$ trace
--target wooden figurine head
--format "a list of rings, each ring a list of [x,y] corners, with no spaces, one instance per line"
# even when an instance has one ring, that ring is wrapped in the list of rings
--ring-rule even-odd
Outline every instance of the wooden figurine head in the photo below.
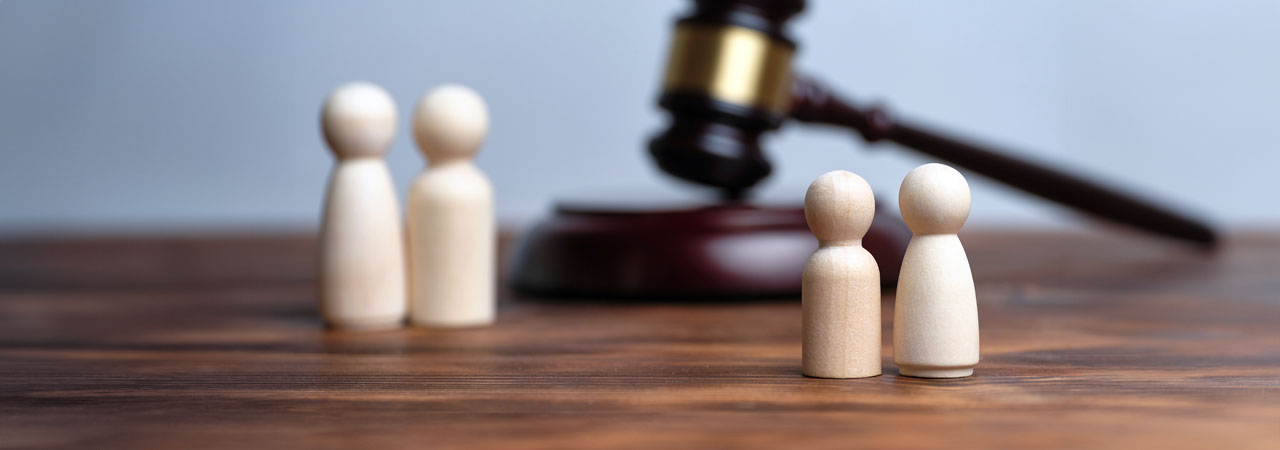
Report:
[[[321,115],[321,125],[325,139],[334,154],[340,159],[367,156],[381,156],[387,151],[394,139],[398,115],[396,105],[390,95],[382,87],[366,82],[352,82],[338,87],[332,92],[323,105]]]
[[[436,88],[425,94],[416,106],[413,118],[413,132],[420,151],[430,163],[435,164],[458,159],[468,160],[473,158],[486,137],[489,124],[489,117],[487,107],[482,97],[473,90],[465,86],[454,84],[447,84]]]
[[[804,203],[805,219],[812,233],[822,243],[860,241],[868,231],[874,216],[875,202],[871,187],[862,177],[847,171],[837,170],[825,174],[816,179],[807,190]]]
[[[964,224],[969,214],[971,199],[970,189],[963,175],[952,167],[943,164],[931,163],[914,168],[904,179],[899,190],[899,206],[905,223],[916,234],[956,234]]]

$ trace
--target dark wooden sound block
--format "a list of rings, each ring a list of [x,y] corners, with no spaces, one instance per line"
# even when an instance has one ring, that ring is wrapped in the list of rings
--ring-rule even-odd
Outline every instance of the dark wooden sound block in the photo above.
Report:
[[[624,298],[678,298],[795,297],[800,294],[801,274],[807,258],[818,247],[805,222],[803,208],[795,204],[772,205],[744,203],[693,203],[562,201],[557,204],[552,215],[522,235],[512,260],[511,281],[516,290],[542,295]],[[894,286],[910,234],[899,218],[878,211],[863,244],[877,259],[884,285]]]

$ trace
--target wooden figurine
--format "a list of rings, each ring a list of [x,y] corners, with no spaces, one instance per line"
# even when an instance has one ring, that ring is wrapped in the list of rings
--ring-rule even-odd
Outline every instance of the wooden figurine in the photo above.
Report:
[[[804,203],[805,218],[813,234],[819,241],[819,248],[809,258],[802,274],[802,320],[803,334],[802,357],[803,373],[808,376],[826,378],[857,378],[881,375],[881,339],[880,276],[876,261],[860,243],[872,223],[875,206],[871,188],[863,178],[846,171],[833,171],[821,176],[812,183],[807,192]]]
[[[906,176],[900,188],[899,205],[904,220],[913,233],[902,264],[896,296],[893,345],[894,359],[902,375],[929,378],[952,378],[972,375],[974,366],[979,362],[979,330],[975,288],[967,256],[957,234],[967,218],[970,208],[970,190],[963,176],[950,166],[934,163],[917,167]]]
[[[397,117],[396,107],[388,92],[371,83],[357,82],[341,86],[332,92],[322,108],[321,123],[324,136],[337,161],[329,182],[321,226],[320,293],[322,315],[329,326],[337,328],[374,329],[399,327],[403,322],[407,308],[403,233],[398,202],[390,174],[383,157],[395,137]]]
[[[458,85],[445,85],[430,91],[418,103],[412,120],[417,143],[429,166],[414,182],[410,190],[407,207],[410,265],[410,316],[413,324],[427,326],[451,327],[484,325],[494,322],[496,305],[495,290],[496,240],[493,191],[488,179],[473,163],[473,158],[484,140],[488,129],[488,112],[483,99],[469,88]]]

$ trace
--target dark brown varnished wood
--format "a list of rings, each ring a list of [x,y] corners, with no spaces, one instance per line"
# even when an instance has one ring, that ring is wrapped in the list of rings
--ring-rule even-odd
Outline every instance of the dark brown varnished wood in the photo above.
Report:
[[[719,99],[701,90],[664,90],[657,103],[672,116],[669,125],[650,139],[648,149],[656,165],[665,172],[680,179],[719,188],[726,198],[743,199],[748,189],[771,174],[772,166],[760,148],[761,133],[777,128],[785,118],[781,113]],[[677,27],[691,25],[717,27],[736,27],[754,30],[765,35],[776,44],[794,49],[796,45],[786,29],[788,22],[805,8],[804,0],[694,0],[690,11],[675,22]]]
[[[1079,211],[1155,234],[1184,240],[1209,247],[1216,242],[1216,231],[1199,219],[1106,185],[1049,165],[1018,156],[1014,152],[992,150],[989,146],[968,141],[907,121],[892,118],[881,106],[863,107],[838,97],[815,80],[801,77],[796,80],[792,117],[800,121],[846,127],[857,132],[868,142],[889,141],[956,165],[1026,192]]]
[[[1179,248],[1135,243],[1126,235],[986,231],[961,234],[974,268],[982,326],[982,362],[973,378],[933,381],[899,377],[890,360],[890,339],[885,338],[885,375],[863,380],[811,380],[800,376],[800,309],[796,299],[698,304],[535,300],[504,292],[496,327],[449,331],[412,329],[371,333],[324,332],[315,311],[314,240],[295,236],[133,239],[13,240],[0,242],[0,447],[7,448],[701,448],[1278,448],[1280,440],[1280,233],[1230,235],[1215,259]],[[892,294],[884,302],[885,336],[891,336]]]

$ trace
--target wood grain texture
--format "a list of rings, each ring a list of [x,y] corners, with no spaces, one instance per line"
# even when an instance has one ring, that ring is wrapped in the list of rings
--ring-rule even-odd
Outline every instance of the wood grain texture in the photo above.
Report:
[[[819,246],[808,259],[802,271],[801,307],[802,313],[802,372],[805,376],[839,379],[877,376],[882,374],[882,291],[881,278],[875,257],[861,246],[875,215],[875,201],[871,186],[858,175],[838,169],[820,176],[807,189],[804,202],[805,219]]]
[[[794,300],[693,304],[534,300],[503,293],[495,327],[460,330],[409,329],[367,333],[325,332],[316,311],[315,240],[304,237],[261,237],[35,240],[0,241],[0,448],[363,448],[474,447],[539,448],[833,447],[966,448],[1278,448],[1280,439],[1280,234],[1232,235],[1214,258],[1126,235],[1099,235],[962,232],[974,271],[982,320],[982,362],[972,378],[926,381],[898,376],[884,341],[884,376],[853,380],[810,379],[800,374],[800,305]],[[882,316],[893,317],[892,293],[886,293]]]

